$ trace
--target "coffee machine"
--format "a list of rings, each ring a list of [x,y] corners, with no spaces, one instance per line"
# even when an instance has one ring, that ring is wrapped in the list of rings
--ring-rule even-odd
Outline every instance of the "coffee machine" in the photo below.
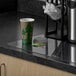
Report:
[[[60,29],[61,33],[60,35],[57,35],[57,28],[58,24],[56,20],[56,29],[55,30],[51,32],[52,31],[48,32],[48,25],[49,27],[48,22],[48,16],[47,19],[46,26],[47,24],[46,29],[46,37],[52,38],[60,40],[64,40],[65,37],[65,40],[67,40],[72,43],[76,43],[76,0],[60,0],[61,2],[62,7],[61,8],[61,12],[62,10],[61,15],[61,31]],[[64,33],[65,29],[64,28],[66,25],[67,34],[66,39],[65,36],[65,31]],[[64,10],[65,11],[64,5],[66,8],[66,13],[67,13],[65,18]],[[65,24],[67,21],[68,23],[65,25]],[[55,1],[58,2],[58,0]],[[64,21],[67,20],[66,22]],[[48,1],[49,0],[47,0],[47,1]],[[54,0],[52,0],[52,1],[53,1]],[[66,18],[67,18],[67,19],[66,20]],[[49,37],[49,35],[50,35],[50,36]],[[52,37],[52,35],[53,35],[53,36]]]

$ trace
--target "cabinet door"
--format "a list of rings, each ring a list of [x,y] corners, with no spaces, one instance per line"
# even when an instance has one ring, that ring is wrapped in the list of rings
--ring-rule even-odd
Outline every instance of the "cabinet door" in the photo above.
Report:
[[[74,74],[63,71],[49,67],[45,66],[39,64],[24,60],[9,56],[8,55],[0,54],[0,61],[2,65],[3,63],[1,71],[1,76],[76,76],[76,74]]]
[[[21,76],[76,76],[76,74],[74,74],[63,71],[49,67],[38,64],[26,61],[23,61],[23,64],[21,65],[23,65],[21,69]]]
[[[20,70],[22,65],[20,61],[20,59],[6,55],[2,54],[0,54],[0,58],[1,68],[1,76],[22,76],[20,74],[21,70]]]

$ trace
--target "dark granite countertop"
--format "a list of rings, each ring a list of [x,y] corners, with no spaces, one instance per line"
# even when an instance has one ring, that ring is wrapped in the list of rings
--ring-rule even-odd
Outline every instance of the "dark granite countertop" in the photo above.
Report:
[[[0,34],[1,32],[0,37],[0,53],[6,54],[11,56],[18,57],[18,58],[34,62],[45,65],[46,66],[57,68],[62,70],[76,74],[76,46],[75,44],[71,44],[67,42],[63,42],[58,40],[46,38],[45,37],[46,43],[45,45],[41,47],[35,47],[30,45],[26,47],[28,48],[22,48],[21,36],[20,35],[19,19],[23,17],[34,17],[36,20],[34,24],[33,38],[42,37],[42,38],[44,37],[45,29],[45,18],[44,21],[41,17],[41,20],[39,17],[31,16],[27,14],[14,12],[9,12],[11,13],[5,13],[0,15]],[[52,25],[51,28],[53,28]]]

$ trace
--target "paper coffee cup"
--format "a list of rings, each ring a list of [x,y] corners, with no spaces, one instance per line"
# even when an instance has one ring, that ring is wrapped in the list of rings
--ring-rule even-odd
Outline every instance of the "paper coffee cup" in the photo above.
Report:
[[[36,20],[32,18],[21,18],[20,20],[21,32],[22,40],[22,44],[32,44],[32,40],[33,28],[33,22]]]

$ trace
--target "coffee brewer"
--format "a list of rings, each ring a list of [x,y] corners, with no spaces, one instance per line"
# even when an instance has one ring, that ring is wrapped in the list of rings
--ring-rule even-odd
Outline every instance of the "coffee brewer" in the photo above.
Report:
[[[48,25],[49,27],[48,22],[48,17],[47,15],[46,28],[46,32],[45,33],[46,37],[51,38],[57,39],[60,40],[68,40],[69,42],[76,43],[76,0],[60,0],[61,10],[61,20],[60,18],[61,22],[60,21],[61,25],[60,23],[60,34],[57,33],[58,30],[59,32],[58,28],[57,30],[59,23],[58,25],[58,20],[56,20],[56,29],[52,31],[50,30],[48,33]],[[58,0],[56,0],[54,1],[56,1],[57,4],[58,2]],[[54,0],[50,0],[53,3]],[[66,9],[66,13],[65,11]],[[48,0],[47,1],[48,3]],[[67,22],[68,22],[68,23],[67,24]],[[54,3],[54,4],[55,4],[55,3]]]

